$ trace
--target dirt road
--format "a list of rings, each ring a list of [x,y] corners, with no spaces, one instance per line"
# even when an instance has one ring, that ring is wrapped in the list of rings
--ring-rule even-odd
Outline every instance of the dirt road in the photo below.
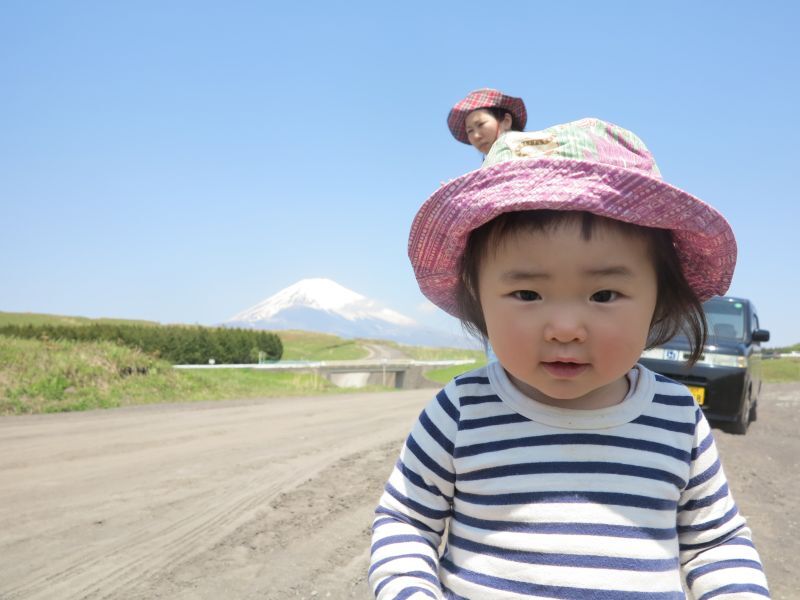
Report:
[[[410,424],[431,395],[431,390],[405,392],[219,403],[154,406],[75,414],[0,418],[0,599],[218,599],[369,598],[365,577],[372,510]],[[799,598],[796,570],[800,536],[797,516],[800,385],[769,385],[756,423],[746,438],[715,431],[738,502],[753,526],[775,599]]]

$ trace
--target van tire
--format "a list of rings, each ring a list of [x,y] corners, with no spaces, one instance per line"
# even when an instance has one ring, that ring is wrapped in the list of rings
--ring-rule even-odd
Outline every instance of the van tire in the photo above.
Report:
[[[747,394],[745,397],[743,405],[735,421],[731,424],[730,431],[735,434],[740,435],[746,434],[750,422],[753,409],[749,389]]]

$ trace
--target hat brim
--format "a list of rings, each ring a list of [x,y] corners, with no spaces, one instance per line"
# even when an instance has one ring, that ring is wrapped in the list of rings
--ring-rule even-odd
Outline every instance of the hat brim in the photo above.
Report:
[[[457,298],[460,262],[471,232],[502,213],[527,210],[583,211],[637,225],[670,230],[685,278],[701,301],[726,293],[731,281],[736,261],[737,248],[732,228],[721,214],[703,201],[658,179],[633,170],[592,162],[558,158],[537,158],[502,163],[465,174],[438,189],[421,207],[413,222],[409,239],[408,253],[421,290],[432,302],[453,316],[459,317]]]

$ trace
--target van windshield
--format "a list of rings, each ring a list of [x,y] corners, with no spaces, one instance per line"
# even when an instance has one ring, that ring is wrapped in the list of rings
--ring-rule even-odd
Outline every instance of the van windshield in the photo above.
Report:
[[[744,340],[746,307],[744,303],[731,299],[715,298],[704,303],[704,310],[708,324],[709,337],[716,339],[736,340],[740,341]]]

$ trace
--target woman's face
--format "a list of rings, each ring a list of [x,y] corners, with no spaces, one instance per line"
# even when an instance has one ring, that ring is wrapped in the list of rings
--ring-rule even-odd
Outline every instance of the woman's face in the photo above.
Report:
[[[506,113],[502,120],[498,120],[491,112],[485,109],[477,109],[469,114],[466,118],[465,123],[466,133],[470,143],[483,154],[487,154],[499,135],[510,129],[512,120],[510,114]]]

